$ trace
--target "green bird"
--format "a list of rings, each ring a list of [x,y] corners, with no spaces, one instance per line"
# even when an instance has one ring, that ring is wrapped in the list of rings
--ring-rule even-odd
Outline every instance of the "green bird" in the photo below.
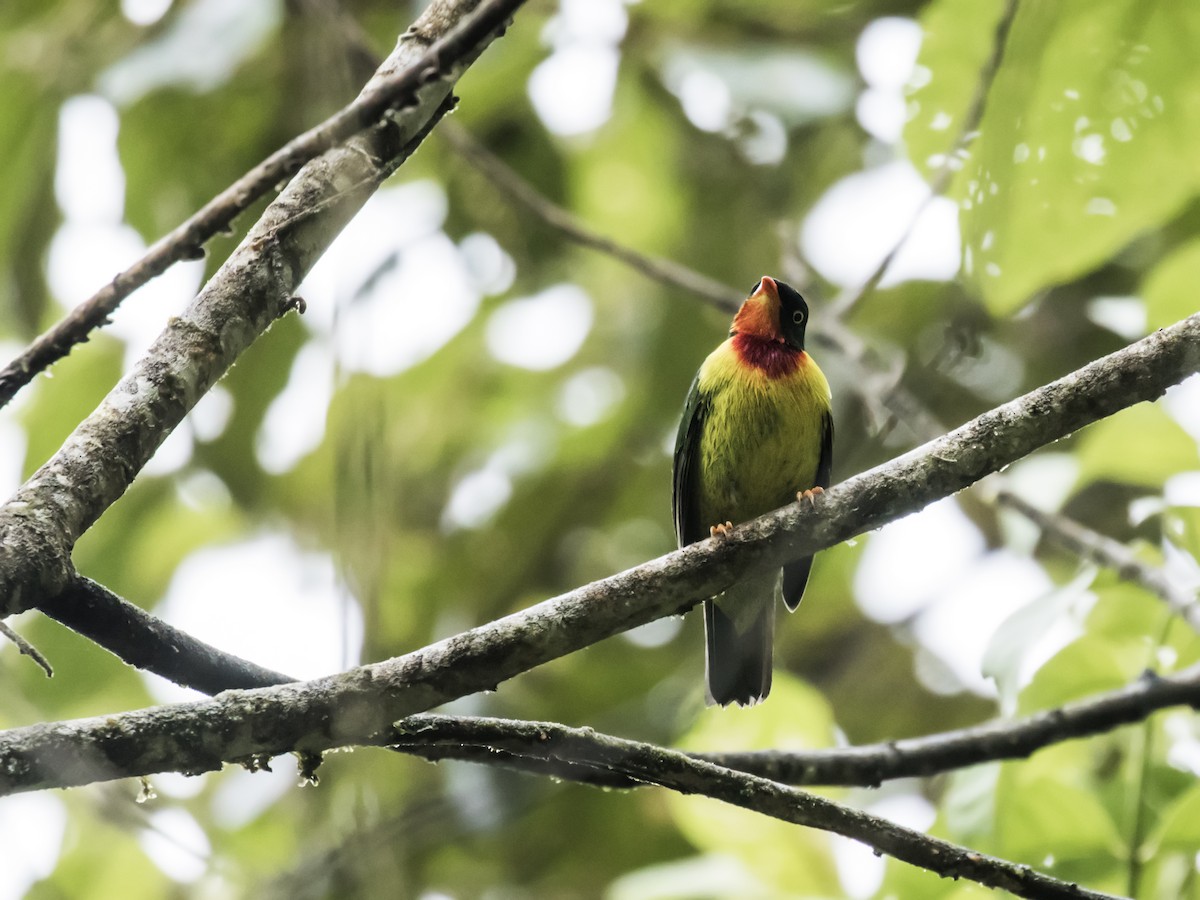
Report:
[[[735,315],[728,338],[704,360],[690,388],[679,428],[674,456],[673,514],[680,547],[711,536],[726,534],[732,527],[799,499],[810,499],[830,484],[833,435],[830,388],[824,374],[805,350],[805,330],[810,312],[805,301],[793,287],[764,276]],[[785,565],[781,571],[748,577],[704,603],[709,703],[749,705],[765,699],[771,687],[775,597],[780,593],[790,612],[801,602],[812,564],[812,556]]]

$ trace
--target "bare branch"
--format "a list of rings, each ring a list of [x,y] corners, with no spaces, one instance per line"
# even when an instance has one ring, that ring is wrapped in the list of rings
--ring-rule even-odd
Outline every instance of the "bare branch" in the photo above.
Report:
[[[526,0],[458,0],[436,5],[402,37],[401,46],[429,48],[416,60],[412,53],[394,54],[357,99],[330,118],[284,145],[211,200],[194,215],[156,243],[141,258],[63,318],[0,371],[0,407],[5,406],[22,387],[109,321],[110,316],[127,296],[180,261],[202,255],[205,242],[228,227],[247,208],[312,159],[391,113],[412,109],[419,93],[440,82],[448,90],[459,74],[455,69],[472,59]],[[477,13],[458,28],[459,19],[478,5]]]
[[[503,752],[519,755],[536,746],[539,755],[555,758],[641,784],[656,785],[687,794],[707,796],[788,822],[832,832],[861,842],[879,852],[950,878],[964,878],[1027,898],[1100,898],[1110,896],[1085,889],[1037,872],[1029,868],[970,850],[810,793],[673,750],[548,723],[528,723],[517,735],[505,722],[488,736],[487,743]],[[389,735],[400,745],[425,740],[427,727],[437,727],[428,717],[418,716],[399,722]],[[477,720],[469,724],[476,737],[489,723]],[[444,720],[452,731],[458,723]]]
[[[73,433],[48,463],[36,472],[0,510],[0,618],[67,590],[74,577],[69,551],[79,537],[121,495],[174,427],[249,345],[294,304],[290,293],[344,226],[378,186],[413,151],[448,108],[454,81],[484,48],[522,0],[436,0],[406,34],[363,92],[378,113],[401,101],[381,125],[363,131],[308,163],[271,205],[238,248],[179,318],[172,319],[147,354]],[[380,93],[393,77],[408,92]]]
[[[43,669],[48,678],[53,676],[53,670],[51,665],[44,655],[31,643],[1,620],[0,623],[0,635],[15,644],[20,654],[28,656]]]
[[[475,139],[467,130],[449,122],[440,132],[443,139],[509,198],[532,212],[567,239],[579,245],[608,255],[653,280],[682,290],[725,312],[734,313],[744,298],[738,290],[668,259],[642,253],[596,232],[567,210],[549,200]]]
[[[1200,368],[1200,313],[987,413],[935,441],[829,489],[814,506],[794,504],[735,528],[726,538],[706,540],[401,657],[310,682],[226,693],[214,699],[67,723],[33,726],[0,734],[0,793],[86,783],[94,780],[171,770],[192,772],[219,769],[223,762],[298,750],[312,753],[366,741],[399,719],[462,696],[484,690],[540,664],[665,615],[680,613],[752,572],[777,567],[908,514],[952,494],[1034,450],[1133,403],[1159,397],[1167,387]]]
[[[853,775],[821,779],[819,772],[867,773],[870,783],[905,775],[923,774],[1003,756],[1025,755],[1037,747],[1079,733],[1111,727],[1123,714],[1146,715],[1154,708],[1200,699],[1195,669],[1180,698],[1176,679],[1150,680],[1122,693],[1117,715],[1088,715],[1083,704],[1018,723],[1001,723],[951,734],[868,747],[796,753],[688,754],[691,759],[758,776],[741,782],[759,789],[764,778],[795,783],[869,783]],[[431,760],[453,758],[506,766],[596,785],[629,788],[655,783],[682,789],[647,775],[621,748],[634,746],[641,759],[677,758],[679,753],[551,723],[416,714],[398,723],[393,730],[374,737],[374,743]],[[112,649],[119,647],[123,660],[209,693],[246,683],[280,684],[290,679],[211,648],[122,600],[95,583],[82,579],[73,596],[45,611],[64,611],[70,626]],[[915,832],[899,831],[880,819],[802,794],[800,824],[846,833],[846,822],[857,825],[861,833],[853,835],[884,852],[884,836],[910,852],[896,857],[914,862],[923,854],[939,861],[938,871],[1001,886],[1015,879],[1025,882],[1021,896],[1067,896],[1041,876],[1031,876],[1027,869],[935,841],[930,853],[922,847],[932,839]],[[710,774],[701,771],[693,776],[703,781],[705,795],[714,793]],[[958,865],[968,857],[975,871],[961,872]],[[753,794],[742,805],[755,810]],[[735,781],[738,776],[730,771],[724,778]],[[1036,744],[1021,743],[1029,735]]]
[[[807,751],[760,751],[691,756],[789,785],[876,786],[891,779],[928,776],[989,761],[1023,758],[1052,743],[1103,733],[1176,705],[1200,706],[1200,666],[1171,676],[1147,676],[1125,688],[1014,721],[996,721],[944,733],[863,746]],[[118,655],[124,661],[182,685],[211,694],[230,689],[287,683],[296,680],[206,645],[127,602],[91,580],[81,579],[72,596],[41,606],[43,611]],[[431,760],[453,759],[505,765],[535,773],[613,787],[633,787],[637,784],[611,772],[594,770],[558,753],[541,737],[550,723],[417,714],[404,722],[405,737],[396,749]],[[512,748],[523,740],[528,745],[518,752]],[[497,733],[504,741],[491,741]]]
[[[177,684],[210,694],[230,689],[268,686],[290,682],[294,679],[219,650],[171,626],[118,596],[90,579],[79,577],[66,592],[37,605],[42,612],[115,654],[126,663],[156,674]]]
[[[1148,674],[1124,688],[1013,721],[999,720],[949,732],[868,745],[805,751],[756,751],[721,753],[689,753],[691,757],[788,785],[873,787],[898,778],[930,776],[986,762],[1024,758],[1053,743],[1100,734],[1147,719],[1153,713],[1176,706],[1200,707],[1200,666],[1167,677]],[[552,738],[555,724],[420,714],[399,722],[399,737],[389,743],[405,752],[431,760],[453,759],[505,765],[526,771],[609,787],[634,788],[640,783],[617,771],[592,766],[563,752]]]
[[[1121,579],[1140,585],[1163,600],[1171,610],[1179,614],[1194,629],[1200,632],[1200,604],[1194,591],[1188,591],[1171,579],[1162,569],[1143,562],[1125,545],[1093,530],[1065,516],[1048,513],[1035,507],[1008,489],[1001,489],[996,496],[997,502],[1018,512],[1034,523],[1053,543],[1082,558],[1114,570]]]

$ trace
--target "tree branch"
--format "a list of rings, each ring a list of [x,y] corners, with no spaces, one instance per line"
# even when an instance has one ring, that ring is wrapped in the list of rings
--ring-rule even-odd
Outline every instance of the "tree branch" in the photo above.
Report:
[[[879,852],[950,878],[964,878],[1027,898],[1098,898],[1109,897],[1037,872],[1025,866],[990,857],[807,792],[676,751],[595,733],[589,729],[574,729],[556,725],[532,723],[516,738],[506,726],[494,730],[487,742],[503,752],[520,754],[539,744],[538,752],[581,766],[612,773],[636,783],[661,786],[681,793],[702,795],[798,825],[817,828],[859,841]],[[389,735],[400,745],[424,738],[429,719],[418,715],[398,723]],[[477,733],[480,722],[471,723]]]
[[[1194,591],[1188,591],[1172,580],[1162,569],[1143,562],[1128,547],[1065,516],[1048,513],[1038,509],[1008,489],[1003,489],[995,495],[997,502],[1018,512],[1034,523],[1051,542],[1080,557],[1111,569],[1123,580],[1140,585],[1163,600],[1171,610],[1177,613],[1195,630],[1200,632],[1200,605]]]
[[[868,745],[805,751],[774,750],[721,753],[688,753],[690,757],[789,785],[875,787],[892,779],[930,776],[982,763],[1025,758],[1048,745],[1107,732],[1117,727],[1142,721],[1153,713],[1175,706],[1200,707],[1200,665],[1174,675],[1161,677],[1149,673],[1124,688],[1013,721],[999,720],[949,732]],[[397,723],[397,736],[379,739],[407,753],[431,760],[452,759],[505,765],[525,771],[609,787],[630,788],[641,783],[612,768],[594,767],[562,751],[555,734],[565,726],[548,723],[419,714]]]
[[[0,635],[10,641],[17,647],[20,654],[28,656],[43,670],[48,677],[53,677],[53,670],[51,665],[44,655],[31,643],[5,623],[0,620]]]
[[[38,605],[42,612],[113,653],[128,664],[153,673],[180,685],[210,694],[230,689],[262,687],[290,682],[294,679],[219,650],[166,623],[125,600],[90,579],[78,577],[67,591]]]
[[[277,150],[210,201],[181,225],[155,243],[143,257],[74,309],[0,371],[0,408],[7,404],[21,388],[105,324],[124,299],[177,262],[203,255],[203,245],[216,234],[227,229],[241,213],[307,162],[392,113],[412,109],[420,93],[433,84],[442,82],[447,90],[457,77],[456,66],[471,60],[526,0],[456,0],[437,4],[401,38],[401,48],[407,40],[409,51],[402,54],[403,69],[395,53],[363,92],[348,106]],[[478,4],[478,12],[461,27],[455,28],[460,17]],[[417,59],[411,50],[422,47],[429,48]]]
[[[878,745],[797,753],[776,751],[720,754],[686,754],[693,760],[756,776],[752,783],[742,778],[735,795],[747,799],[739,805],[775,816],[777,811],[756,806],[762,779],[794,784],[874,785],[891,778],[927,775],[994,759],[1022,757],[1047,744],[1111,729],[1171,705],[1200,703],[1200,666],[1170,678],[1147,678],[1120,691],[1011,723],[999,722],[939,735]],[[635,746],[639,759],[656,761],[679,755],[656,747],[550,723],[415,714],[370,742],[431,760],[452,758],[499,765],[606,787],[632,788],[652,783],[729,800],[731,786],[712,782],[709,772],[692,772],[704,787],[684,787],[618,751]],[[181,633],[89,581],[82,580],[77,589],[84,596],[62,603],[73,627],[112,649],[114,642],[129,649],[121,658],[198,689],[213,692],[232,686],[230,678],[279,684],[289,679],[223,653]],[[916,865],[932,858],[940,875],[970,878],[1029,897],[1088,896],[1022,867],[978,854],[902,829],[897,833],[886,821],[820,800],[815,809],[800,804],[802,813],[786,820],[847,835]],[[724,781],[739,784],[738,773],[727,772]],[[973,866],[969,872],[959,869],[964,858]],[[167,651],[147,653],[147,646]]]
[[[969,485],[1043,445],[1131,404],[1160,396],[1167,387],[1200,368],[1200,313],[977,418],[940,439],[829,489],[814,507],[797,503],[735,528],[726,538],[706,540],[401,657],[310,682],[226,693],[214,699],[99,718],[27,727],[0,734],[0,793],[70,785],[167,770],[195,772],[219,769],[223,762],[298,750],[312,752],[364,742],[399,719],[462,696],[484,690],[533,667],[662,616],[682,612],[753,571],[777,567],[908,514]]]
[[[1014,721],[1000,720],[944,733],[863,746],[803,751],[761,751],[689,754],[695,758],[790,785],[875,787],[891,779],[928,776],[986,762],[1024,758],[1046,746],[1066,740],[1096,735],[1144,719],[1153,713],[1177,705],[1200,707],[1200,665],[1170,676],[1146,676],[1125,688]],[[138,608],[89,579],[80,579],[71,596],[40,607],[44,612],[133,665],[187,687],[215,695],[223,690],[288,683],[296,680],[207,645]],[[629,788],[641,784],[611,770],[598,770],[562,755],[545,735],[562,726],[550,723],[419,714],[404,719],[402,739],[384,738],[374,741],[432,761],[447,759],[504,765],[520,770],[602,786]]]
[[[147,354],[0,511],[0,618],[67,590],[74,577],[69,555],[74,543],[125,490],[172,429],[240,355],[278,317],[293,307],[291,292],[338,233],[378,186],[417,146],[447,108],[453,84],[524,0],[436,0],[406,33],[362,93],[378,112],[397,106],[380,124],[359,133],[308,163],[266,211],[242,243],[179,318],[173,318]],[[406,90],[380,93],[394,77]]]
[[[734,313],[744,298],[738,290],[666,258],[650,256],[594,231],[571,212],[549,200],[471,135],[465,128],[449,123],[440,133],[449,146],[486,177],[488,181],[513,201],[527,209],[567,239],[583,247],[601,252],[619,261],[650,279],[679,289],[724,312]]]

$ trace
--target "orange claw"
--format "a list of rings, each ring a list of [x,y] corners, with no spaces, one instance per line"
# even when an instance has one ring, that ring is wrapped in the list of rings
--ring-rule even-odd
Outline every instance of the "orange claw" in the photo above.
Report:
[[[727,537],[733,528],[733,523],[728,521],[710,527],[710,537]]]
[[[802,502],[806,499],[815,508],[815,497],[824,493],[824,488],[817,486],[810,489],[802,491],[797,493],[797,502]]]

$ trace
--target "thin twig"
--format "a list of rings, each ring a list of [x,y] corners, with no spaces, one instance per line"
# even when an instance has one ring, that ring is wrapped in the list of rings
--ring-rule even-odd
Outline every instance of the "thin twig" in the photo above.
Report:
[[[280,148],[207,203],[189,219],[154,244],[144,256],[40,336],[0,372],[0,408],[7,404],[24,385],[89,337],[92,331],[106,324],[124,298],[181,260],[195,258],[209,239],[230,227],[238,215],[285,179],[295,174],[305,163],[354,134],[380,121],[392,110],[406,108],[421,89],[445,76],[485,37],[500,29],[526,0],[482,0],[475,14],[435,42],[416,64],[376,81],[342,110]]]
[[[1139,897],[1143,863],[1142,854],[1151,812],[1148,790],[1151,770],[1153,764],[1155,723],[1147,717],[1138,730],[1139,739],[1136,749],[1130,753],[1129,763],[1136,767],[1133,789],[1129,792],[1132,811],[1127,856],[1127,894],[1131,897]],[[1146,648],[1146,671],[1152,671],[1158,653],[1166,643],[1175,618],[1169,610],[1165,610],[1164,622],[1154,646]]]
[[[39,666],[43,669],[48,678],[53,676],[53,669],[47,658],[26,639],[0,619],[0,635],[12,642],[18,649],[20,654],[28,656]]]
[[[452,148],[488,178],[489,182],[519,204],[527,208],[564,237],[584,247],[596,250],[614,258],[651,279],[680,289],[701,299],[720,310],[730,313],[735,312],[745,296],[735,288],[715,280],[671,260],[642,253],[596,232],[570,212],[546,198],[513,170],[488,150],[465,129],[450,122],[439,133]]]
[[[1016,511],[1030,520],[1055,544],[1082,558],[1111,569],[1123,580],[1140,585],[1164,601],[1171,610],[1181,616],[1193,629],[1200,632],[1200,603],[1195,590],[1189,591],[1178,584],[1161,568],[1143,562],[1125,545],[1060,514],[1052,514],[1041,510],[1029,503],[1009,489],[1003,488],[996,495],[997,502]]]
[[[917,222],[932,202],[948,189],[953,177],[961,167],[962,156],[976,136],[986,107],[986,100],[1003,60],[1008,38],[1018,7],[1018,0],[1008,0],[995,28],[991,52],[980,73],[975,90],[954,143],[930,180],[930,192],[914,212],[906,229],[864,283],[855,288],[843,292],[833,303],[832,316],[845,320],[858,303],[876,289],[912,233]]]

